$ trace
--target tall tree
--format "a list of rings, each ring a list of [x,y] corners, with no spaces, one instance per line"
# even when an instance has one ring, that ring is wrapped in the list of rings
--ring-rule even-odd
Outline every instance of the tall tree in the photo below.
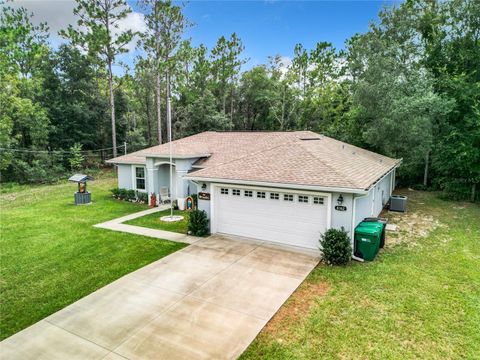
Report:
[[[166,111],[167,115],[167,123],[169,135],[169,140],[171,137],[171,124],[172,120],[171,101],[171,79],[172,75],[175,71],[176,64],[178,61],[177,52],[185,30],[190,24],[183,14],[181,6],[174,5],[171,0],[164,1],[158,0],[154,0],[147,2],[150,8],[150,12],[146,15],[148,31],[143,35],[145,48],[154,56],[156,68],[160,74],[160,65],[164,71],[165,79]],[[160,114],[159,103],[159,98],[157,98],[157,114]],[[159,92],[159,77],[157,77],[157,89]],[[158,139],[161,141],[161,134]]]
[[[4,170],[11,165],[10,171],[3,172],[3,178],[7,180],[27,181],[39,178],[45,169],[39,159],[44,157],[37,151],[45,151],[48,144],[48,137],[51,127],[47,112],[38,100],[43,91],[42,87],[43,79],[39,70],[44,63],[48,61],[50,54],[47,44],[47,24],[33,25],[31,19],[34,15],[28,13],[26,9],[22,7],[16,9],[4,5],[0,10],[0,135],[0,147],[7,149],[0,152],[0,170]],[[20,147],[28,152],[22,153],[18,152],[14,153],[9,148]]]
[[[116,121],[113,66],[118,55],[128,51],[126,47],[132,40],[135,34],[132,30],[128,29],[124,31],[120,30],[120,22],[127,17],[132,10],[127,4],[125,0],[76,0],[77,6],[74,10],[74,14],[79,17],[77,29],[70,25],[66,31],[60,31],[63,36],[70,39],[74,45],[80,46],[92,56],[96,58],[107,67],[110,108],[112,135],[113,156],[117,156]]]
[[[436,93],[434,89],[434,81],[430,72],[422,65],[423,50],[411,25],[412,11],[407,7],[401,7],[396,10],[385,10],[380,13],[380,24],[371,26],[371,30],[366,34],[355,37],[350,41],[348,61],[355,74],[353,86],[353,108],[364,144],[387,155],[404,158],[404,165],[401,170],[405,181],[414,182],[421,180],[422,166],[425,178],[428,173],[429,155],[433,149],[435,136],[438,130],[437,124],[451,112],[453,104],[451,100]]]
[[[135,80],[133,84],[136,100],[139,104],[138,108],[141,116],[145,118],[147,144],[151,147],[154,143],[154,129],[155,119],[157,119],[157,143],[159,140],[158,134],[161,134],[161,124],[158,123],[158,117],[155,116],[155,101],[160,101],[160,98],[157,99],[156,86],[156,77],[155,66],[152,66],[151,59],[140,59],[135,65]]]
[[[268,70],[272,85],[272,89],[271,96],[267,99],[270,105],[270,113],[277,125],[273,127],[282,131],[290,129],[294,127],[294,122],[295,112],[297,108],[297,103],[295,93],[296,89],[292,86],[293,82],[291,76],[288,76],[288,66],[282,58],[282,57],[278,55],[269,59],[269,66]]]
[[[218,85],[218,89],[217,93],[220,98],[221,108],[224,114],[226,114],[226,104],[229,91],[231,96],[231,102],[230,117],[233,118],[233,93],[235,81],[238,79],[242,64],[243,64],[248,60],[241,57],[244,47],[240,38],[234,32],[228,40],[223,36],[220,37],[211,52],[212,66],[213,75]]]

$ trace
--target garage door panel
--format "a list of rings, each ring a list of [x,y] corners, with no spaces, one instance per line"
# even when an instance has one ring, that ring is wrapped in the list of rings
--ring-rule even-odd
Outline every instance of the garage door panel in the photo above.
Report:
[[[218,188],[215,194],[215,220],[218,232],[255,238],[292,245],[317,249],[321,233],[325,231],[327,224],[327,204],[313,204],[311,195],[303,194],[309,197],[309,203],[298,203],[298,194],[294,194],[294,202],[283,201],[283,193],[279,191],[281,199],[275,200],[269,198],[269,191],[265,190],[267,198],[257,198],[255,190],[252,197],[245,197],[243,189],[240,196],[234,196],[229,188],[229,194],[221,194]]]

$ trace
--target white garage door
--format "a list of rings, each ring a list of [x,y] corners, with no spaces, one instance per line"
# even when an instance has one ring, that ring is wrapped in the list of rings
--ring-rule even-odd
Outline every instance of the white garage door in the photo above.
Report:
[[[214,223],[214,231],[222,233],[254,238],[296,246],[314,249],[318,249],[318,244],[320,236],[326,229],[328,225],[328,197],[324,195],[293,193],[286,191],[274,191],[251,189],[235,187],[216,187],[214,198]]]

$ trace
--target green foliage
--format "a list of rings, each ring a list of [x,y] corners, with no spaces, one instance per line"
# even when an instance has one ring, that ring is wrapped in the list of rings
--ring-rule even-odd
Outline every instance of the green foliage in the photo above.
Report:
[[[190,212],[188,227],[188,233],[194,236],[198,236],[200,237],[205,236],[209,234],[209,221],[206,212],[202,210],[195,209]]]
[[[85,159],[82,153],[82,145],[78,143],[75,143],[70,149],[69,159],[68,159],[71,170],[75,171],[80,170]]]
[[[55,50],[49,48],[46,24],[34,25],[26,9],[3,6],[0,12],[0,145],[0,167],[3,181],[50,181],[71,165],[67,156],[52,156],[52,151],[68,149],[78,142],[85,151],[115,146],[116,142],[128,141],[129,152],[156,144],[166,137],[166,92],[172,109],[173,138],[178,138],[209,130],[312,130],[394,158],[403,158],[403,165],[396,174],[402,185],[422,184],[426,188],[440,189],[455,198],[478,199],[480,176],[480,50],[478,31],[480,4],[474,0],[442,2],[422,0],[407,2],[380,10],[379,21],[371,24],[369,30],[348,40],[346,51],[338,51],[328,42],[321,41],[308,48],[301,44],[295,46],[292,61],[277,55],[266,65],[257,65],[243,72],[242,65],[246,62],[242,40],[234,33],[229,37],[221,36],[211,50],[184,37],[184,32],[191,25],[183,12],[183,6],[170,1],[142,0],[139,4],[144,11],[147,26],[138,43],[147,56],[136,60],[134,74],[114,75],[111,68],[118,55],[126,52],[134,33],[124,28],[110,31],[132,11],[124,0],[93,1],[78,0],[76,10],[80,27],[70,27],[61,33],[71,41]],[[114,152],[85,152],[84,167],[98,169]]]
[[[350,261],[352,252],[351,244],[350,239],[346,231],[343,229],[340,230],[331,228],[326,231],[321,237],[320,243],[320,247],[322,252],[322,258],[327,264],[334,265],[345,265]]]
[[[113,198],[130,202],[135,202],[145,204],[147,204],[148,198],[148,197],[147,193],[141,192],[130,189],[118,188],[118,187],[110,190],[111,193]]]

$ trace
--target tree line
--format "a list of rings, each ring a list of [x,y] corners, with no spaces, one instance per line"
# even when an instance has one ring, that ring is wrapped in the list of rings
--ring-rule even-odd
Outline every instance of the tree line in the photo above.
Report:
[[[246,61],[243,42],[235,33],[220,37],[213,48],[209,49],[204,45],[194,46],[185,33],[193,24],[185,17],[182,6],[170,1],[142,0],[138,3],[145,15],[146,31],[140,33],[118,26],[132,10],[124,0],[76,0],[77,24],[59,32],[65,41],[55,49],[49,43],[48,23],[32,24],[32,15],[23,8],[13,8],[4,3],[0,15],[0,165],[2,181],[43,182],[59,178],[74,165],[91,168],[100,167],[106,157],[115,156],[124,141],[132,151],[168,141],[169,136],[179,138],[207,130],[228,131],[267,131],[312,130],[396,158],[404,158],[398,179],[405,185],[437,189],[457,198],[477,199],[480,172],[480,2],[473,0],[436,1],[432,0],[410,0],[398,6],[383,8],[379,14],[379,21],[371,24],[368,31],[348,39],[343,50],[336,49],[330,42],[320,41],[311,49],[297,43],[292,60],[277,55],[269,58],[267,63],[243,70]],[[141,50],[133,65],[118,75],[114,68],[121,65],[119,56],[131,50],[132,41]],[[169,122],[174,130],[168,135]]]

